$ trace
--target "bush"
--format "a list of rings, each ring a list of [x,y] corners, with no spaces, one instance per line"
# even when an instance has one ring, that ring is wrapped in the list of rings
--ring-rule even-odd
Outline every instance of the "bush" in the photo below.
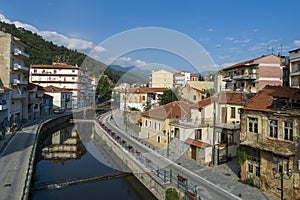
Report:
[[[179,194],[176,189],[177,188],[168,188],[166,191],[166,195],[165,199],[168,200],[180,200],[180,198]]]

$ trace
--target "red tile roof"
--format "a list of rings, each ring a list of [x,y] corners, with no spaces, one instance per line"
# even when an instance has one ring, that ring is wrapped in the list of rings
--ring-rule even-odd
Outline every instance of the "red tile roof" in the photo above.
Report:
[[[53,96],[46,94],[44,94],[43,97],[46,98],[53,98]]]
[[[188,104],[182,101],[175,101],[159,107],[149,111],[142,112],[141,115],[144,116],[153,118],[164,119],[168,118],[170,119],[174,119],[178,118],[179,119],[183,117],[184,115],[189,114],[190,114],[190,104]]]
[[[80,69],[78,68],[80,67],[76,66],[69,65],[65,63],[54,63],[51,65],[42,65],[44,64],[38,65],[31,65],[30,68],[34,68],[41,69],[39,68],[52,69]]]
[[[198,77],[198,75],[196,74],[191,74],[190,77]]]
[[[45,93],[46,92],[51,92],[58,93],[64,92],[68,92],[72,93],[70,91],[62,88],[59,88],[51,85],[44,88]]]
[[[211,146],[210,144],[202,142],[202,141],[197,140],[189,138],[184,142],[190,145],[195,146],[201,148],[206,148]]]
[[[246,103],[243,109],[248,110],[269,111],[271,110],[271,107],[274,102],[279,98],[284,98],[291,102],[296,101],[300,101],[300,90],[295,88],[284,87],[278,86],[267,86],[262,90],[260,91]]]
[[[192,108],[202,108],[208,105],[209,105],[213,102],[212,97],[205,99],[198,102],[193,105],[192,104]]]
[[[30,83],[29,82],[27,87],[30,91],[31,90],[37,87],[38,90],[43,90],[45,89],[41,86],[36,84]]]
[[[1,89],[5,91],[11,91],[12,89],[4,86],[0,86],[0,90]]]
[[[136,88],[130,88],[125,92],[130,93],[138,93],[142,94],[153,93],[159,92],[163,92],[168,88],[153,88],[143,87],[140,87]]]

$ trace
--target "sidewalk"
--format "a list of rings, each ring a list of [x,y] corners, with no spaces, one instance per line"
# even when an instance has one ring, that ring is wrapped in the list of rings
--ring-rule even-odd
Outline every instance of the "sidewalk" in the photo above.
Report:
[[[214,167],[201,166],[197,164],[194,160],[190,159],[186,156],[184,154],[179,157],[173,158],[172,155],[173,151],[170,151],[170,160],[172,160],[179,165],[196,174],[217,185],[232,193],[233,194],[238,195],[243,199],[260,199],[273,200],[278,199],[271,196],[263,193],[262,191],[257,188],[244,184],[239,181],[238,172],[239,171],[237,158],[235,158],[231,161]],[[134,137],[138,137],[138,133],[136,133],[127,126],[127,128],[123,123],[123,113],[117,110],[114,110],[113,115],[113,119],[110,120],[112,125],[113,124],[118,127],[125,132],[126,128],[128,134]],[[166,149],[159,148],[148,142],[144,140],[141,140],[144,145],[154,150],[160,154],[166,157]]]

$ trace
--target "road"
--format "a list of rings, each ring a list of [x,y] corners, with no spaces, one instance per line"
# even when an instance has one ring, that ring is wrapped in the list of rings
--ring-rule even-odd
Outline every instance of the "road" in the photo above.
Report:
[[[10,141],[0,156],[0,170],[1,168],[0,178],[1,182],[0,193],[1,194],[0,199],[7,200],[21,199],[23,194],[23,190],[25,185],[26,175],[27,170],[30,158],[31,151],[34,143],[37,125],[33,125],[22,129],[22,130],[17,132],[16,134]]]
[[[198,190],[198,194],[200,194],[201,199],[224,199],[222,200],[231,199],[242,199],[219,186],[192,172],[162,156],[156,152],[144,145],[139,142],[126,133],[110,123],[110,114],[105,114],[101,116],[100,121],[102,122],[113,131],[117,133],[122,139],[126,140],[126,142],[130,144],[137,150],[141,152],[143,156],[148,158],[153,163],[161,169],[165,169],[168,170],[172,169],[174,175],[179,174],[188,179],[190,185],[197,186]]]

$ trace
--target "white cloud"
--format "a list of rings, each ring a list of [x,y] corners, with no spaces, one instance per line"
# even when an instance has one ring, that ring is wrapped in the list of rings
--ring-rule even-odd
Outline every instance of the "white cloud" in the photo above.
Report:
[[[143,61],[138,59],[136,60],[134,60],[130,57],[121,57],[119,58],[111,58],[109,59],[107,64],[110,64],[124,66],[132,66],[139,67],[147,65],[147,63]]]
[[[214,32],[215,30],[211,28],[207,30],[210,32]]]
[[[0,21],[7,23],[11,23],[15,25],[17,27],[21,27],[34,33],[36,33],[42,36],[45,40],[50,41],[60,46],[62,45],[70,49],[85,50],[90,50],[94,48],[95,51],[99,53],[105,51],[105,48],[104,48],[100,46],[94,46],[92,42],[90,41],[85,40],[73,37],[69,37],[65,35],[57,33],[58,32],[52,31],[40,31],[35,27],[31,25],[17,21],[12,22],[8,19],[2,14],[0,12]]]
[[[235,39],[232,37],[225,37],[224,39],[226,40],[233,41]]]
[[[221,44],[216,44],[216,48],[220,48],[221,46]]]
[[[300,46],[300,40],[294,40],[293,43],[293,45],[298,46]]]
[[[231,57],[230,55],[226,55],[222,56],[218,56],[219,59],[227,59]]]
[[[233,41],[235,42],[233,43],[238,44],[245,44],[250,42],[250,39],[239,40],[237,39]]]
[[[248,49],[248,50],[253,51],[263,50],[267,50],[271,48],[276,46],[276,42],[277,44],[278,40],[268,40],[270,41],[256,43],[256,44]]]

